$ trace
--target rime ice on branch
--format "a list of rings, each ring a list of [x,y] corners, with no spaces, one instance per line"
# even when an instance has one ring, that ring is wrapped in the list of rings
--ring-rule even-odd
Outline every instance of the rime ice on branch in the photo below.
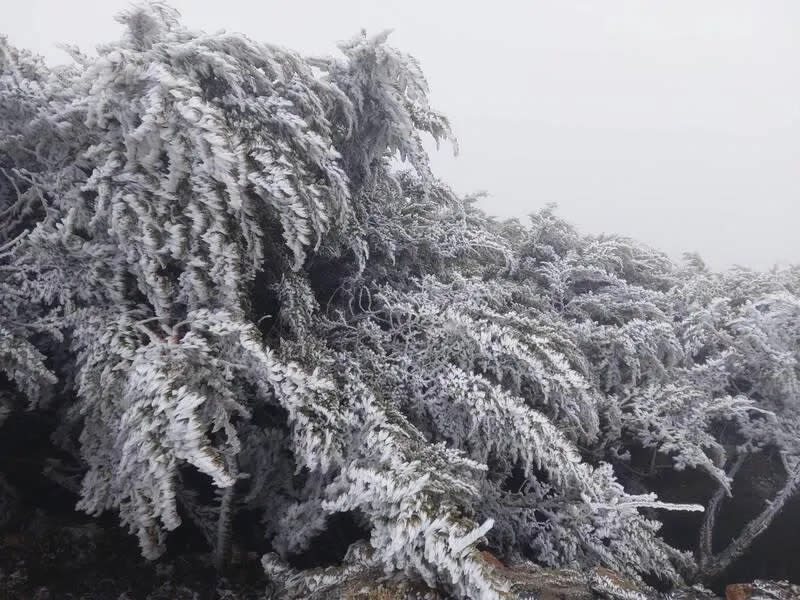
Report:
[[[630,464],[632,446],[668,460],[673,469],[700,468],[723,495],[730,491],[736,457],[777,445],[791,473],[798,465],[798,272],[710,274],[696,261],[678,268],[659,253],[622,238],[582,236],[545,208],[527,224],[494,221],[432,176],[421,138],[451,139],[448,121],[428,106],[426,83],[415,60],[386,45],[386,35],[355,37],[336,58],[309,58],[238,35],[190,33],[171,9],[155,4],[124,12],[125,36],[89,57],[73,49],[74,66],[49,69],[38,59],[0,40],[0,369],[11,385],[0,394],[0,424],[10,409],[46,407],[60,415],[54,438],[83,471],[78,508],[95,515],[112,509],[138,538],[144,555],[156,559],[184,514],[196,522],[224,565],[233,515],[256,510],[263,535],[275,553],[264,558],[265,569],[301,590],[362,569],[404,572],[465,597],[503,598],[509,588],[478,548],[488,548],[508,562],[528,557],[548,565],[607,566],[633,577],[650,572],[673,582],[694,569],[693,558],[659,539],[655,509],[696,510],[696,504],[662,504],[652,493],[627,493],[613,467]],[[342,568],[325,574],[290,571],[283,562],[288,556],[313,552],[316,538],[337,513],[350,513],[366,533],[348,549]],[[700,567],[725,564],[753,537],[717,557],[702,543]],[[721,496],[715,499],[704,530],[711,531]]]

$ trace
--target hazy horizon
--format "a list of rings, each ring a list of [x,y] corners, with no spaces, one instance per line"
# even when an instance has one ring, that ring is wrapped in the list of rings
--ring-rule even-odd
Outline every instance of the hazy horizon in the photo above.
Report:
[[[455,159],[447,147],[433,155],[433,170],[462,194],[486,190],[491,195],[479,204],[492,215],[523,217],[550,202],[559,204],[559,213],[585,232],[629,235],[679,258],[683,251],[697,251],[716,269],[738,264],[758,269],[800,261],[800,238],[793,232],[800,221],[800,179],[796,175],[800,153],[800,47],[795,33],[800,27],[800,4],[784,1],[641,2],[610,0],[599,5],[586,1],[461,3],[420,1],[255,3],[239,0],[210,4],[182,0],[169,3],[182,13],[185,26],[211,32],[223,29],[313,54],[334,52],[336,43],[366,28],[371,34],[392,27],[391,43],[418,58],[430,84],[432,104],[451,119],[462,153]],[[7,8],[1,30],[16,45],[42,53],[51,64],[69,60],[55,45],[69,42],[87,50],[118,36],[122,28],[112,17],[131,2],[116,0],[106,2],[33,0]]]

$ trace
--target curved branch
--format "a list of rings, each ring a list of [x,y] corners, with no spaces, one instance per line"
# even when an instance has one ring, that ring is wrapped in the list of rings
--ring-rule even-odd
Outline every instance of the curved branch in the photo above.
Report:
[[[787,474],[787,479],[783,487],[773,500],[767,503],[762,512],[747,524],[738,537],[731,542],[725,549],[708,559],[705,564],[701,566],[699,573],[703,579],[708,580],[718,575],[727,569],[733,561],[740,557],[750,546],[755,539],[766,530],[791,497],[795,494],[800,486],[800,463],[793,470]]]

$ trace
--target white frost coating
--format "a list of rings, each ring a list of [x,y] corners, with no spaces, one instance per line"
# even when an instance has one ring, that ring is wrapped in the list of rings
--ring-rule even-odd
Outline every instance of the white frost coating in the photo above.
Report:
[[[468,547],[472,546],[488,532],[494,524],[493,519],[487,519],[486,521],[467,535],[451,542],[451,549],[454,554],[461,555]]]
[[[477,548],[485,548],[502,559],[527,555],[546,565],[610,568],[633,578],[648,572],[675,581],[693,560],[661,541],[651,510],[700,510],[699,505],[663,503],[646,490],[661,469],[695,469],[707,475],[712,497],[700,546],[701,568],[710,574],[737,556],[764,529],[797,487],[797,477],[718,557],[710,554],[715,518],[743,460],[766,446],[778,448],[788,471],[795,474],[800,447],[800,271],[710,273],[695,256],[679,267],[663,255],[621,237],[581,235],[546,207],[524,224],[493,220],[432,176],[421,137],[450,138],[448,121],[428,107],[426,83],[416,61],[387,45],[385,35],[357,37],[341,46],[341,57],[313,59],[234,35],[187,32],[169,8],[153,4],[124,13],[125,39],[102,47],[95,59],[72,52],[77,64],[55,70],[0,39],[0,373],[0,423],[13,410],[50,406],[60,419],[54,438],[83,471],[78,507],[94,515],[112,509],[139,539],[144,556],[155,559],[183,513],[193,520],[223,558],[236,511],[255,511],[267,542],[282,556],[313,552],[335,515],[346,512],[365,534],[350,548],[344,565],[324,572],[293,573],[271,557],[264,564],[299,590],[333,584],[361,569],[410,574],[460,597],[503,598],[508,588]]]

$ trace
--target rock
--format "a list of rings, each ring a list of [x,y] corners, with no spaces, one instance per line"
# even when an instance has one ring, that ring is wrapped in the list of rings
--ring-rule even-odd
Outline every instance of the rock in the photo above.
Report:
[[[750,600],[752,593],[752,584],[732,584],[727,586],[725,590],[726,600]]]
[[[785,581],[767,581],[757,580],[752,583],[740,583],[728,585],[725,590],[726,594],[726,600],[800,600],[800,586],[791,584]]]
[[[521,600],[592,600],[594,596],[588,585],[587,578],[577,571],[562,569],[539,569],[535,570],[527,569],[515,571],[509,568],[507,574],[513,583],[511,587],[512,597]]]
[[[505,565],[489,552],[481,552],[483,559],[497,571],[501,577],[510,583],[511,598],[515,600],[593,600],[594,596],[590,588],[588,577],[578,571],[569,569],[553,569],[540,567],[532,563],[526,562],[511,566]]]
[[[290,591],[280,584],[268,588],[266,596],[268,600],[337,600],[449,600],[446,596],[428,587],[424,583],[408,579],[400,574],[388,576],[378,569],[371,569],[333,578],[330,584],[323,583],[332,569],[318,569],[318,575],[312,576],[317,581],[313,589],[296,588]]]

